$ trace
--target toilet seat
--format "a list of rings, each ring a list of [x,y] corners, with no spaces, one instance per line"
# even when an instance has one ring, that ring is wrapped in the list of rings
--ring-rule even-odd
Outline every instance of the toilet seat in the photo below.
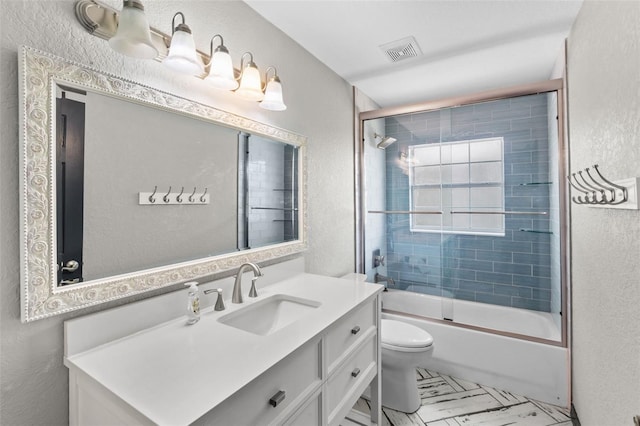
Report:
[[[381,319],[381,343],[383,348],[404,352],[418,352],[430,349],[433,344],[433,337],[427,332],[420,328],[410,324],[399,321],[386,319]]]

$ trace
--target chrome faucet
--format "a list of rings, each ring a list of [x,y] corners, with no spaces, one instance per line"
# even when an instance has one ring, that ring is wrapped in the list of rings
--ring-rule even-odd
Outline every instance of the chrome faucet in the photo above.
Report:
[[[243,300],[241,288],[241,284],[242,274],[248,269],[252,269],[254,274],[252,281],[251,289],[249,293],[249,297],[257,297],[257,292],[255,287],[255,283],[258,278],[263,275],[261,270],[259,266],[253,263],[243,263],[239,268],[235,279],[232,296],[232,303],[237,303],[235,304],[243,303]]]
[[[388,286],[395,286],[395,281],[390,277],[385,276],[378,273],[376,273],[374,277],[374,282],[377,283],[381,282],[385,282],[385,290],[386,292]]]

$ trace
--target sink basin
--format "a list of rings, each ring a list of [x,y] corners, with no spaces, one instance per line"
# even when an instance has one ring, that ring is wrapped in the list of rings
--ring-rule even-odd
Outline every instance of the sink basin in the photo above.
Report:
[[[320,302],[288,295],[284,294],[277,294],[264,299],[239,310],[221,317],[217,320],[223,324],[258,335],[268,335],[298,320],[320,306]]]

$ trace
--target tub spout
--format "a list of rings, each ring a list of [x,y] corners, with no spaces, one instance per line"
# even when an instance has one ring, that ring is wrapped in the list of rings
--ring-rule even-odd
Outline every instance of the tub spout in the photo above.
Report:
[[[390,277],[385,276],[378,273],[376,273],[374,277],[374,282],[377,283],[384,282],[385,284],[385,290],[386,290],[388,286],[395,286],[395,281]]]

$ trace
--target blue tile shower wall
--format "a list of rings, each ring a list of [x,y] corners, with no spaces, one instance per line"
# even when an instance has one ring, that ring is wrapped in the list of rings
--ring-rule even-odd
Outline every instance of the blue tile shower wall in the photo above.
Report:
[[[505,216],[505,236],[487,236],[410,232],[408,215],[387,215],[387,272],[396,282],[398,287],[414,291],[480,302],[549,312],[551,297],[550,225],[548,216]],[[504,137],[505,210],[539,212],[549,210],[549,165],[547,97],[543,94],[521,97],[425,113],[419,113],[388,118],[385,127],[386,136],[395,137],[398,141],[386,149],[387,175],[387,210],[410,210],[408,171],[403,164],[401,155],[411,145],[496,137]]]

